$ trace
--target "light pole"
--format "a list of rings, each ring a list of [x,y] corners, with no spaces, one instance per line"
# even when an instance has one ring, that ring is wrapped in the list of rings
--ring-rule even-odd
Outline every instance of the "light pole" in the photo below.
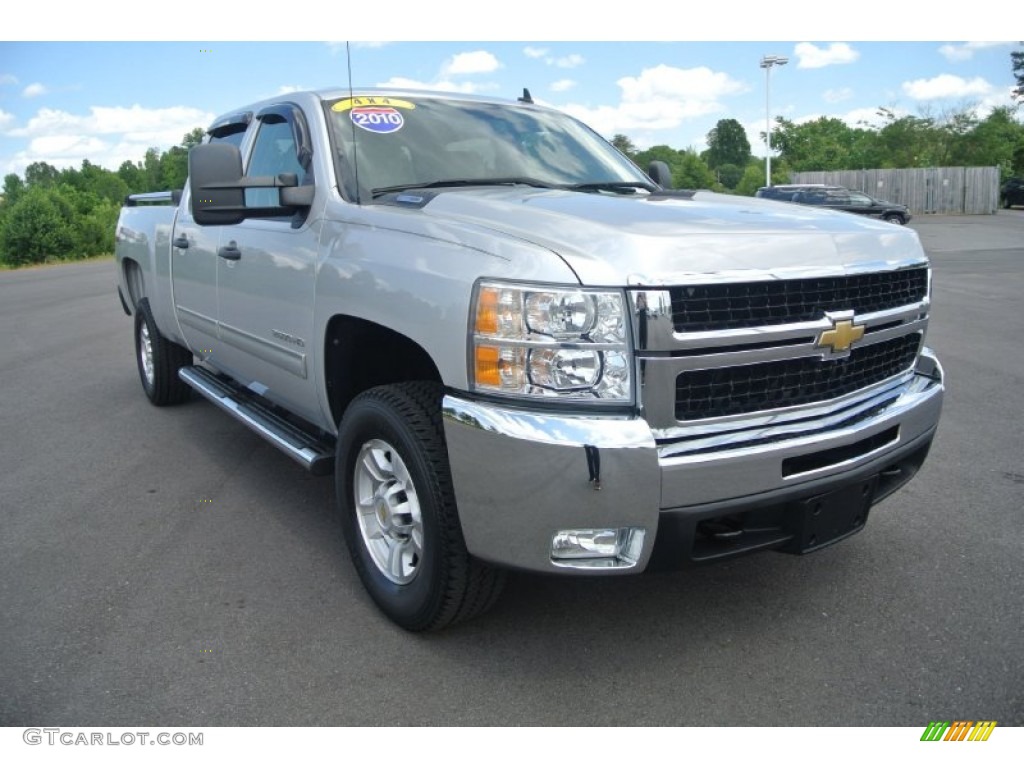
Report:
[[[771,186],[771,131],[770,108],[770,72],[772,67],[785,65],[788,61],[787,57],[771,55],[764,55],[760,63],[760,67],[766,70],[766,186]]]

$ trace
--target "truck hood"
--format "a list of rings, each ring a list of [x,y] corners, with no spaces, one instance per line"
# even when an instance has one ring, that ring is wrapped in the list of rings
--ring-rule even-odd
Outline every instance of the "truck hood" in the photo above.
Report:
[[[893,264],[925,258],[916,233],[911,229],[858,216],[747,197],[699,192],[691,199],[497,187],[445,191],[433,197],[421,210],[426,216],[489,230],[535,244],[559,254],[585,285],[670,285],[709,275],[790,272],[794,270],[835,273],[846,267],[868,263]]]

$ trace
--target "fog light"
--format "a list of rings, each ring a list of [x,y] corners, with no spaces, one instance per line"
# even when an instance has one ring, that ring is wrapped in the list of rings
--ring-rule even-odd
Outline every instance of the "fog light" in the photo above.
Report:
[[[552,539],[551,558],[553,564],[560,567],[605,569],[618,568],[628,568],[636,565],[643,548],[645,528],[607,528],[603,529],[559,530]]]

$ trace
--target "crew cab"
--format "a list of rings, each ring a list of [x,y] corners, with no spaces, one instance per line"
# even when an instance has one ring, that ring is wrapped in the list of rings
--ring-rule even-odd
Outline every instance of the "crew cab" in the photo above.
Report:
[[[593,131],[563,113],[533,103],[418,92],[362,89],[299,92],[232,110],[213,122],[203,143],[190,151],[186,189],[131,197],[117,222],[117,290],[135,325],[135,356],[144,393],[155,406],[183,403],[194,390],[316,474],[334,474],[343,533],[361,582],[384,613],[407,630],[435,629],[480,613],[496,600],[508,569],[567,575],[621,575],[718,561],[763,550],[808,553],[863,530],[871,507],[906,483],[923,463],[940,419],[943,371],[926,342],[932,272],[915,232],[868,219],[764,200],[671,189],[666,167],[654,164],[646,175]]]

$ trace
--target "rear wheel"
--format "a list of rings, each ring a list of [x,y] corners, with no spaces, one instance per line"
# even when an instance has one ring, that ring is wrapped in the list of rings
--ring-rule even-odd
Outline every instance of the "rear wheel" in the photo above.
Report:
[[[505,574],[473,558],[466,550],[456,507],[440,415],[441,388],[434,383],[420,382],[377,387],[362,394],[350,404],[340,424],[335,474],[343,531],[356,569],[368,593],[383,612],[403,628],[413,631],[437,629],[482,613],[495,602],[503,586]]]
[[[142,298],[136,306],[135,319],[135,344],[138,367],[143,388],[148,398],[154,405],[163,406],[184,402],[189,396],[191,390],[178,376],[178,369],[193,363],[192,353],[164,337],[157,328],[147,298]]]

